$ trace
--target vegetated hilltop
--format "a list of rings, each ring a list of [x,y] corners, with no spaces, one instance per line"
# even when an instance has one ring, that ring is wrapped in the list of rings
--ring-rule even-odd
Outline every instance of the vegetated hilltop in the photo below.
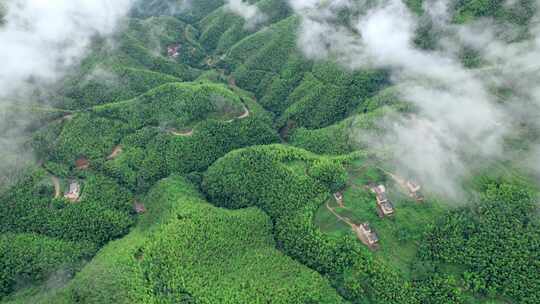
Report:
[[[397,112],[414,114],[415,108],[401,99],[388,69],[347,70],[332,60],[308,60],[297,47],[300,19],[284,0],[251,1],[266,18],[254,28],[246,27],[245,20],[228,9],[223,1],[191,1],[188,7],[165,1],[139,1],[112,46],[97,39],[78,69],[67,76],[55,94],[57,111],[42,113],[41,123],[26,130],[33,135],[30,144],[39,163],[26,169],[14,185],[0,194],[0,300],[4,303],[455,303],[540,303],[540,235],[535,184],[512,163],[490,163],[488,169],[476,170],[464,184],[468,194],[461,202],[448,201],[428,189],[419,190],[386,161],[388,154],[356,140],[367,132],[383,133],[379,118]],[[530,10],[510,9],[500,1],[456,1],[453,23],[465,23],[487,15],[528,28]],[[414,43],[429,50],[436,36],[429,24],[418,30]],[[476,54],[464,52],[463,65],[482,64]],[[421,1],[407,1],[410,11],[424,15]]]

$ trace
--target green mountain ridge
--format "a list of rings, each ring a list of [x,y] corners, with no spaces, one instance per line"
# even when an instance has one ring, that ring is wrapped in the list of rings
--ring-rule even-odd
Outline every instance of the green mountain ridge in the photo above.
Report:
[[[249,1],[269,18],[255,29],[247,29],[243,18],[224,8],[224,0],[191,1],[190,9],[171,10],[184,1],[138,1],[115,39],[114,48],[97,38],[78,69],[65,76],[54,95],[58,112],[44,112],[36,125],[26,131],[32,136],[29,144],[39,162],[25,169],[16,183],[0,193],[0,303],[380,303],[413,304],[435,303],[540,303],[540,227],[537,204],[538,187],[527,171],[512,162],[487,164],[487,169],[474,171],[463,184],[467,194],[460,203],[425,188],[422,204],[409,195],[388,161],[388,153],[358,141],[360,135],[387,131],[377,121],[389,113],[415,114],[414,106],[402,99],[388,69],[347,70],[335,60],[307,60],[298,47],[297,36],[301,20],[284,0]],[[487,16],[528,29],[532,0],[523,0],[509,6],[500,1],[456,0],[452,8],[456,25]],[[369,187],[384,183],[396,211],[392,217],[381,218],[377,214],[376,196]],[[380,239],[377,251],[363,244],[355,227],[368,221]],[[438,48],[430,30],[418,31],[415,42],[422,48]],[[424,14],[421,1],[407,1],[408,8],[418,15]],[[78,186],[78,198],[70,201],[68,193]],[[336,192],[343,195],[342,206],[335,197]]]

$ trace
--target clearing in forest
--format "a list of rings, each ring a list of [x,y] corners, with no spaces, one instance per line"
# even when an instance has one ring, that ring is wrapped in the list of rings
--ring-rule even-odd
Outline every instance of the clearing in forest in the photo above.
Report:
[[[367,223],[377,234],[380,240],[380,247],[375,254],[381,256],[406,274],[410,273],[410,263],[414,258],[419,246],[419,241],[434,219],[443,214],[448,207],[443,203],[431,198],[422,204],[414,203],[414,199],[402,190],[392,185],[387,179],[388,175],[375,165],[367,165],[359,161],[354,163],[348,168],[349,174],[348,186],[343,192],[344,207],[340,208],[324,205],[319,208],[314,217],[314,222],[323,233],[338,237],[351,233],[351,224],[358,223]],[[396,215],[390,218],[380,218],[377,211],[376,195],[367,187],[370,183],[375,184],[388,184],[387,195],[397,209]]]

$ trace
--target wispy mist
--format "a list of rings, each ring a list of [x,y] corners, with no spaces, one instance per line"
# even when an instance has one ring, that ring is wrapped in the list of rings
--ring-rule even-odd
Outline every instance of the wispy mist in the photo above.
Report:
[[[146,17],[158,15],[162,15],[173,16],[184,13],[192,8],[192,2],[197,0],[134,0],[135,2],[132,8],[133,14],[137,17]]]
[[[36,0],[11,0],[4,2],[5,14],[3,23],[0,27],[0,56],[2,63],[0,70],[0,108],[4,117],[10,117],[9,106],[21,106],[35,102],[38,91],[53,84],[64,76],[67,71],[77,65],[87,52],[94,38],[111,36],[117,28],[119,20],[127,14],[130,8],[131,0],[52,0],[48,1]],[[31,122],[30,116],[26,117],[24,113],[19,111],[16,115],[17,124],[0,123],[0,148],[4,159],[9,159],[14,152],[19,159],[22,155],[29,157],[28,149],[20,145],[24,130]],[[0,174],[3,178],[7,173],[1,167]],[[51,100],[40,100],[51,105],[55,103]]]
[[[253,30],[254,29],[261,24],[267,21],[268,17],[263,13],[259,9],[255,4],[250,4],[242,0],[226,0],[225,10],[226,9],[242,17],[245,21],[245,28],[249,30]]]
[[[308,57],[315,59],[332,58],[349,69],[370,68],[388,68],[392,70],[392,81],[397,86],[401,99],[412,103],[417,110],[415,115],[388,116],[380,121],[381,127],[388,131],[385,136],[370,136],[361,138],[372,146],[392,148],[394,164],[401,173],[418,179],[433,191],[455,196],[460,192],[460,184],[471,168],[485,160],[504,158],[503,141],[511,133],[516,112],[516,104],[525,105],[524,99],[539,101],[538,68],[539,43],[538,27],[532,29],[532,38],[518,43],[511,43],[512,32],[518,32],[509,25],[497,25],[487,18],[466,26],[451,23],[450,2],[442,0],[424,1],[426,15],[421,18],[411,12],[401,0],[389,0],[376,3],[345,0],[326,2],[308,1],[290,1],[291,6],[302,16],[302,23],[299,33],[299,46]],[[438,43],[433,50],[423,50],[413,43],[418,28],[427,18],[438,37]],[[485,57],[486,62],[483,69],[466,69],[459,56],[464,46],[473,49]],[[510,84],[515,92],[513,96],[519,97],[519,102],[501,103],[497,91],[498,87]],[[344,23],[340,15],[345,10],[349,10],[350,21]]]
[[[130,6],[130,0],[107,1],[103,0],[54,0],[50,1],[30,0],[12,0],[7,3],[6,23],[0,30],[0,56],[3,60],[3,65],[0,71],[0,92],[3,96],[27,89],[30,80],[48,82],[58,80],[67,69],[77,63],[86,52],[93,37],[111,35],[116,28],[119,18],[126,14]]]

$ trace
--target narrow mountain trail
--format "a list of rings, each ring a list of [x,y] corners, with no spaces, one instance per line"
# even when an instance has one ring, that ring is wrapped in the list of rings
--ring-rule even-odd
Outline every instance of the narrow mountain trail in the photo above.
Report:
[[[171,130],[169,131],[172,135],[177,136],[179,136],[188,137],[193,135],[193,129],[190,130],[181,132],[179,131]]]
[[[244,119],[250,116],[250,112],[248,108],[244,105],[243,104],[244,113],[238,117],[236,118],[239,119]]]
[[[247,108],[244,103],[243,106],[244,112],[239,116],[233,119],[226,121],[227,123],[231,123],[235,121],[235,120],[239,120],[244,119],[250,116],[250,112],[248,108]]]
[[[54,186],[55,192],[54,198],[60,198],[61,194],[60,185],[60,181],[58,177],[52,176],[51,175],[51,179],[52,181]]]
[[[326,208],[337,218],[347,224],[353,229],[357,226],[349,219],[338,214],[335,210],[335,209],[330,206],[329,202],[326,203]]]
[[[406,189],[407,189],[407,179],[404,178],[381,167],[377,167],[378,169],[390,177],[399,185]]]
[[[117,145],[113,150],[111,153],[107,158],[107,160],[112,160],[119,156],[123,151],[123,147],[121,145]]]
[[[244,112],[239,116],[233,119],[225,121],[227,123],[232,123],[236,120],[239,120],[247,118],[251,115],[251,113],[247,107],[248,106],[243,105]],[[192,129],[185,131],[181,131],[171,130],[169,131],[172,135],[177,136],[179,136],[188,137],[193,135],[193,129]]]

